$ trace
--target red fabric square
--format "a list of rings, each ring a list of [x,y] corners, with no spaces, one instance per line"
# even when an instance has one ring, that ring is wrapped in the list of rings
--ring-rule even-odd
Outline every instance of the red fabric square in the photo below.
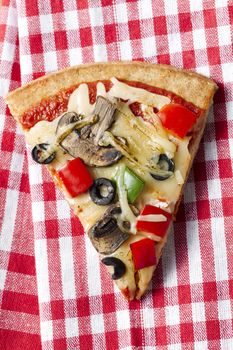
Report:
[[[215,129],[216,139],[219,140],[228,139],[228,125],[226,120],[222,121],[219,121],[215,123]]]
[[[46,237],[49,238],[57,238],[59,234],[59,231],[58,224],[57,220],[51,219],[53,220],[45,220]]]
[[[129,32],[129,36],[131,40],[138,39],[142,38],[141,37],[140,28],[140,21],[138,20],[133,20],[128,22]]]
[[[205,28],[210,28],[215,27],[216,29],[217,25],[216,16],[216,11],[213,7],[213,9],[207,9],[203,11],[204,17]]]
[[[210,65],[216,65],[220,64],[221,61],[219,48],[217,47],[208,47],[207,49],[208,61]]]
[[[6,29],[6,25],[1,23],[0,26],[0,42],[3,42],[4,40]]]
[[[228,8],[228,12],[231,25],[232,23],[233,25],[233,5],[230,5],[229,3]]]
[[[179,304],[190,304],[191,302],[191,292],[190,285],[182,285],[178,286],[178,294]]]
[[[37,295],[32,295],[28,294],[20,293],[4,290],[2,296],[2,309],[11,311],[22,312],[30,314],[38,315],[39,311],[38,304],[38,299]]]
[[[54,34],[55,41],[55,45],[57,50],[66,50],[68,47],[66,31],[55,31]]]
[[[13,152],[14,148],[15,134],[16,133],[4,130],[2,134],[2,140],[1,147],[2,151]]]
[[[191,69],[196,67],[195,57],[195,53],[194,50],[190,50],[188,51],[183,51],[182,55],[183,57],[183,64],[185,69]]]
[[[84,234],[84,229],[79,219],[73,214],[73,216],[71,218],[72,235],[73,236],[79,236]]]
[[[166,35],[167,33],[167,28],[166,17],[164,16],[158,16],[153,19],[154,23],[154,30],[156,35]]]
[[[83,0],[79,1],[81,0],[76,0],[76,3],[77,9],[81,10],[83,9],[87,9],[88,7],[88,0]]]
[[[229,198],[224,198],[222,199],[223,213],[224,216],[233,216],[233,197],[227,197]],[[232,191],[232,188],[231,189]]]
[[[63,12],[64,10],[63,1],[57,0],[52,0],[51,3],[51,7],[52,13],[54,13]]]
[[[118,337],[118,333],[117,331],[113,331],[111,332],[107,332],[105,333],[106,345],[111,344],[111,349],[119,349]]]
[[[220,338],[220,330],[219,321],[217,320],[208,320],[206,321],[206,325],[207,339],[210,340],[215,340],[215,339],[219,340]]]
[[[208,200],[199,200],[197,203],[197,211],[198,219],[200,220],[209,219],[210,217],[210,205]]]
[[[2,188],[7,189],[8,185],[9,172],[8,170],[0,169],[0,188]]]
[[[35,54],[42,53],[43,51],[42,39],[42,35],[40,34],[36,34],[34,35],[30,35],[30,48],[31,54]]]
[[[9,271],[14,272],[30,275],[35,275],[35,260],[34,256],[32,256],[16,253],[12,252],[11,251],[9,260],[8,269]]]
[[[27,2],[26,11],[26,13],[28,17],[33,16],[38,16],[39,14],[38,4],[38,0],[31,0]]]
[[[195,163],[193,168],[194,172],[195,181],[205,181],[207,180],[206,169],[206,163],[204,162],[197,162]]]
[[[153,307],[158,308],[163,308],[165,306],[164,293],[164,289],[162,288],[158,288],[157,290],[157,287],[155,293],[152,294],[153,300]]]
[[[113,0],[101,0],[102,6],[111,6],[113,4]]]
[[[131,346],[134,347],[134,346],[137,347],[141,346],[143,340],[142,339],[142,330],[141,328],[131,327],[130,331],[131,337]]]
[[[181,342],[181,343],[185,343],[192,342],[194,341],[193,324],[191,323],[183,323],[181,324],[180,325]]]
[[[88,316],[90,315],[90,308],[89,297],[85,296],[86,297],[81,297],[77,299],[77,313],[79,317]]]
[[[12,68],[12,74],[11,76],[12,80],[20,82],[21,80],[20,64],[18,62],[14,62]]]
[[[207,302],[215,300],[217,300],[217,289],[216,282],[204,282],[203,285],[203,289],[204,301]]]
[[[188,11],[187,13],[181,13],[178,15],[179,19],[179,23],[180,29],[181,32],[185,32],[192,31],[192,28],[191,15]]]
[[[103,307],[103,311],[104,315],[106,313],[115,312],[116,308],[115,301],[115,295],[113,294],[107,294],[103,296],[102,301]]]
[[[80,335],[79,338],[79,350],[82,350],[93,349],[92,336],[91,334],[88,334],[84,335]]]
[[[232,178],[232,169],[231,160],[229,159],[219,159],[218,161],[219,169],[220,179],[225,178]]]
[[[87,28],[80,28],[80,37],[81,45],[82,47],[91,46],[93,45],[92,35],[91,28],[89,27],[85,27]]]
[[[155,327],[155,331],[156,345],[159,346],[166,345],[168,344],[167,339],[166,326],[162,326],[160,327]]]
[[[63,339],[53,339],[53,348],[54,350],[58,350],[67,349],[67,343],[65,338],[61,338]]]
[[[0,329],[0,349],[9,350],[33,350],[41,350],[41,338],[39,334],[32,334],[20,331],[19,330],[15,331],[7,329]],[[33,343],[33,348],[32,346]]]
[[[28,174],[24,174],[24,172],[21,177],[20,190],[22,192],[26,193],[30,193],[29,178]]]
[[[157,56],[157,60],[159,64],[170,64],[170,58],[169,54],[161,54],[163,55],[159,55]]]
[[[104,26],[105,38],[107,44],[114,42],[118,41],[117,40],[116,29],[116,25],[114,24],[108,24]]]
[[[56,199],[56,193],[54,184],[51,182],[44,182],[42,186],[43,186],[43,189],[44,201],[55,201]]]
[[[52,319],[54,320],[59,319],[63,319],[65,317],[64,308],[64,304],[63,300],[53,300],[55,301],[51,301],[51,309]]]

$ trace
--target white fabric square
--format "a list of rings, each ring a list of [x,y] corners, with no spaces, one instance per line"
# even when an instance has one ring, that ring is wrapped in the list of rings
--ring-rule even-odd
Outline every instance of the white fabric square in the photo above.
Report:
[[[118,23],[126,23],[128,22],[127,9],[127,5],[124,3],[119,4],[121,3],[115,5],[115,10]]]
[[[8,7],[8,8],[7,25],[13,27],[17,27],[18,23],[17,21],[18,19],[18,15],[16,7],[13,7],[12,5]]]
[[[228,5],[229,4],[229,0],[215,0],[215,7],[218,8],[224,7]]]
[[[210,349],[208,347],[207,341],[195,341],[194,344],[194,350],[206,350]]]
[[[180,52],[182,51],[180,35],[180,33],[171,33],[168,35],[169,49],[169,53],[171,54],[175,53]]]
[[[232,82],[233,80],[233,64],[232,62],[230,63],[226,63],[222,64],[222,69],[223,79],[225,83],[228,82]]]
[[[0,290],[3,290],[4,288],[6,276],[7,270],[1,269],[0,270]]]
[[[45,341],[49,341],[53,339],[53,325],[51,320],[49,321],[43,321],[40,323],[41,329],[41,336],[42,342]]]
[[[57,200],[56,203],[57,205],[58,219],[66,219],[70,218],[70,209],[68,204],[67,201],[63,200]]]
[[[87,278],[88,286],[89,296],[92,296],[101,295],[102,291],[101,290],[101,285],[100,268],[100,264],[98,258],[97,252],[95,250],[86,234],[84,235],[85,241],[86,260],[87,268]]]
[[[166,349],[171,350],[181,350],[182,348],[181,349],[181,344],[172,344],[168,345],[168,348]]]
[[[230,339],[221,339],[221,349],[224,350],[232,350],[232,338]],[[200,350],[202,350],[201,348]]]
[[[117,329],[120,330],[130,329],[130,321],[129,310],[119,310],[121,311],[116,311],[117,321]]]
[[[104,45],[95,45],[93,46],[95,61],[104,62],[102,61],[107,61],[107,56],[106,45],[102,44]]]
[[[152,18],[152,5],[151,7],[152,3],[151,0],[143,0],[145,1],[140,1],[138,2],[139,10],[139,17],[142,21],[142,19],[147,19]]]
[[[232,317],[231,310],[231,305],[230,300],[219,300],[218,303],[218,316],[219,320],[225,320],[229,319],[229,321]]]
[[[38,289],[39,302],[41,303],[50,301],[50,287],[49,283],[48,266],[47,244],[47,239],[36,239],[35,242],[35,255],[36,267],[37,279],[39,282],[37,287]]]
[[[192,303],[192,316],[193,322],[204,322],[205,320],[205,306],[203,302],[195,302],[197,303]]]
[[[230,26],[228,25],[224,25],[226,26],[221,26],[217,27],[219,40],[219,45],[221,46],[226,45],[230,45],[231,43],[231,35]]]
[[[233,138],[229,138],[228,143],[229,141],[230,154],[230,158],[233,159]]]
[[[120,49],[121,55],[121,59],[124,60],[131,60],[132,58],[132,50],[131,45],[129,40],[125,40],[127,41],[123,41],[119,42]]]
[[[175,325],[179,324],[180,320],[179,309],[179,305],[175,305],[173,306],[167,306],[165,307],[166,321],[166,325],[172,326],[170,325]]]
[[[215,139],[214,141],[206,142],[204,143],[205,153],[205,159],[206,161],[210,161],[217,160],[218,158],[217,151],[217,147]]]
[[[66,336],[68,338],[77,337],[79,334],[78,321],[76,317],[72,318],[65,318],[65,322]]]
[[[90,20],[91,24],[92,27],[101,26],[103,26],[103,17],[102,8],[100,7],[93,7],[95,8],[89,7]]]
[[[220,199],[221,197],[221,184],[219,179],[212,179],[207,181],[208,189],[208,196],[210,200],[213,199]]]
[[[59,240],[59,248],[61,264],[62,285],[63,295],[64,300],[74,299],[76,298],[76,294],[74,273],[74,269],[73,252],[72,237],[60,237]]]
[[[77,11],[66,11],[64,12],[65,20],[65,26],[66,30],[77,30],[78,18],[78,16]]]
[[[226,102],[227,118],[228,122],[230,120],[233,120],[233,112],[232,114],[233,106],[233,101],[228,101],[230,102]]]
[[[193,39],[194,49],[204,49],[206,48],[205,31],[202,27],[201,29],[193,29],[192,34],[193,32]]]
[[[32,75],[32,63],[31,56],[29,55],[25,55],[21,54],[20,57],[20,62],[21,74],[24,75]]]
[[[91,315],[91,324],[92,332],[93,334],[104,333],[104,324],[103,315],[101,314],[97,314],[95,315]]]
[[[29,18],[25,17],[18,16],[18,26],[19,38],[24,37],[28,37],[29,34],[28,29],[28,19]]]
[[[166,16],[171,15],[177,15],[178,13],[177,5],[177,1],[175,0],[164,0],[164,3]]]
[[[53,33],[54,32],[53,23],[53,19],[52,14],[48,14],[44,15],[40,15],[39,18],[40,22],[40,26],[41,34],[49,33]]]
[[[143,56],[146,57],[151,57],[156,56],[156,48],[155,37],[153,36],[154,37],[149,37],[141,39],[143,52]]]
[[[10,80],[2,78],[1,77],[0,90],[0,96],[7,96],[5,95],[9,92]],[[4,120],[5,116],[4,114],[3,120]]]
[[[192,12],[197,11],[201,11],[202,9],[203,0],[194,0],[193,2],[193,0],[189,2],[190,6],[190,11]]]
[[[52,51],[48,52],[45,52],[44,55],[44,62],[45,70],[48,74],[48,72],[56,71],[58,69],[57,62],[57,56],[56,51]]]
[[[40,201],[36,202],[32,202],[32,212],[33,222],[40,222],[45,220],[45,213],[44,206],[44,202]]]
[[[210,76],[210,73],[209,66],[197,66],[196,68],[196,72],[204,75],[208,77]]]
[[[168,238],[167,245],[166,243],[166,248],[164,249],[162,262],[163,270],[164,287],[166,288],[173,287],[177,286],[177,281],[176,260],[176,252],[174,243],[173,226],[172,229]]]
[[[24,159],[24,155],[22,154],[18,154],[20,153],[13,152],[12,157],[10,170],[15,172],[22,173],[23,163]]]
[[[189,274],[190,282],[191,284],[198,283],[202,283],[203,278],[202,277],[201,257],[200,252],[200,246],[198,230],[198,225],[197,221],[188,221],[187,223],[186,221],[187,240],[189,267]]]
[[[10,43],[5,40],[3,43],[3,47],[2,52],[1,59],[7,61],[13,61],[15,53],[15,45],[14,45]]]
[[[145,328],[154,328],[155,325],[154,320],[154,310],[150,308],[144,308],[142,309],[143,319],[143,323]],[[156,313],[156,310],[155,311]]]
[[[229,279],[227,261],[226,242],[225,235],[224,222],[224,218],[222,217],[212,217],[211,220],[211,230],[213,242],[214,256],[216,281],[222,281],[227,280]]]
[[[75,48],[69,49],[69,56],[70,66],[76,65],[82,63],[82,52],[80,47]]]
[[[37,164],[30,164],[29,167],[29,171],[30,183],[31,185],[40,184],[42,183],[42,174],[41,165]]]

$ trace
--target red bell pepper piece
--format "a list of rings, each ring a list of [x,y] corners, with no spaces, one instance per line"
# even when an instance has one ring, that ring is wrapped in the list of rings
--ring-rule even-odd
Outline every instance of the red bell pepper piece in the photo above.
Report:
[[[139,270],[143,268],[155,265],[157,261],[155,251],[155,243],[154,241],[147,238],[135,242],[131,244],[130,245],[131,250],[134,264],[135,270]]]
[[[74,158],[76,159],[70,161],[63,167],[58,171],[58,173],[64,185],[71,196],[71,197],[75,197],[80,194],[87,191],[92,184],[93,184],[93,180],[85,165],[80,158]]]
[[[172,221],[172,215],[169,213],[158,207],[150,205],[146,205],[140,215],[140,216],[144,216],[152,214],[160,214],[164,215],[167,219],[166,221],[156,222],[146,221],[138,220],[136,226],[137,230],[140,231],[151,233],[162,238],[164,237],[166,233],[171,221]]]
[[[197,116],[187,108],[179,104],[175,103],[171,103],[167,105],[166,105],[159,110],[158,115],[162,122],[164,128],[165,128],[172,133],[181,138],[184,138],[190,129],[195,123],[197,119]]]

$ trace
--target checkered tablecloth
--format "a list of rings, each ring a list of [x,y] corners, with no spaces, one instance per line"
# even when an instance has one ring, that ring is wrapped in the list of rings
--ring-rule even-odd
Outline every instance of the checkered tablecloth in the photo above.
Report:
[[[0,349],[52,349],[139,350],[218,349],[233,350],[232,298],[233,294],[233,185],[232,174],[233,140],[233,59],[231,38],[233,30],[233,2],[225,0],[206,1],[194,0],[187,1],[169,0],[114,1],[106,0],[3,0],[0,24],[0,191]],[[141,301],[126,302],[115,288],[87,238],[78,220],[70,211],[62,196],[55,188],[45,169],[31,161],[26,152],[24,137],[12,118],[2,99],[7,92],[46,73],[72,65],[90,62],[134,59],[171,64],[193,70],[212,77],[219,86],[203,139],[187,184],[183,200],[174,229],[153,279],[151,289]]]

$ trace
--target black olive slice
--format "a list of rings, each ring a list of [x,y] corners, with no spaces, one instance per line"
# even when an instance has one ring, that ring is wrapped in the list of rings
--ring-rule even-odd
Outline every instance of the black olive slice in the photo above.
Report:
[[[124,275],[126,271],[126,267],[123,261],[115,257],[106,257],[101,260],[104,265],[109,266],[113,266],[114,270],[114,272],[112,275],[112,279],[115,280],[119,279],[120,278]]]
[[[151,176],[155,179],[159,181],[162,181],[167,179],[172,175],[166,172],[174,172],[175,166],[174,162],[172,159],[168,158],[166,154],[161,154],[159,158],[159,160],[157,164],[162,172],[157,174],[153,173],[151,173]],[[162,173],[163,171],[164,173],[164,174]]]
[[[42,143],[37,145],[32,149],[32,156],[33,160],[40,164],[48,164],[52,162],[54,160],[56,153],[55,151],[50,152],[48,151],[49,147],[52,147],[48,144],[46,143]]]
[[[98,205],[107,205],[113,202],[114,198],[115,198],[116,190],[115,184],[110,180],[105,178],[99,178],[94,181],[94,182],[89,191],[90,195],[91,198],[94,203]]]

